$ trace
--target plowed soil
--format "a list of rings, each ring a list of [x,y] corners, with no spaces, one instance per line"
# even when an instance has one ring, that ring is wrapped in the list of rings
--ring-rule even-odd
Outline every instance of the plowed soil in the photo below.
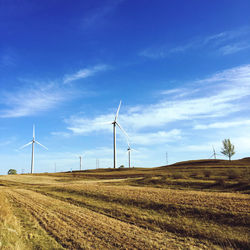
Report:
[[[188,240],[179,239],[175,236],[167,233],[161,233],[148,230],[111,218],[84,208],[75,206],[70,204],[38,193],[33,191],[21,189],[14,190],[7,190],[5,191],[10,199],[18,205],[26,208],[32,216],[36,218],[36,219],[44,229],[64,247],[70,249],[113,249],[115,248],[126,249],[188,249],[189,245]],[[206,248],[205,245],[197,243],[197,246],[193,245],[193,248]]]

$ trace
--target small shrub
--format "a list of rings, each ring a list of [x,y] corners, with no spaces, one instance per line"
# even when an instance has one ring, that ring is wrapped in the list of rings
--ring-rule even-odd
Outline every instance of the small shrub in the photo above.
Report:
[[[14,169],[9,169],[8,174],[9,175],[13,175],[17,174],[17,171]]]
[[[208,178],[211,176],[211,171],[207,170],[205,171],[204,172],[204,176]]]
[[[189,176],[192,178],[196,178],[198,174],[195,172],[193,174],[192,172]]]
[[[124,165],[122,165],[119,167],[120,169],[125,168]]]
[[[179,173],[175,173],[171,176],[175,179],[179,179],[183,178],[183,175]]]
[[[161,182],[165,182],[166,180],[166,176],[161,176],[160,179]]]
[[[222,187],[226,186],[225,185],[225,180],[221,178],[216,180],[216,184]]]
[[[240,175],[239,171],[234,170],[230,170],[228,173],[228,178],[231,179],[236,179],[240,177]]]

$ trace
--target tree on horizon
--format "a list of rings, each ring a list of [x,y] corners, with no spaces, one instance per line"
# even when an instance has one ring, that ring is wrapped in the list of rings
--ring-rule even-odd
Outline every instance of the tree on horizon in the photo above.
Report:
[[[231,157],[235,154],[234,148],[235,149],[234,145],[231,143],[230,139],[224,139],[222,142],[223,146],[221,150],[221,153],[225,155],[229,158],[229,161],[231,161]]]
[[[8,174],[9,175],[17,174],[17,171],[14,169],[9,169]]]

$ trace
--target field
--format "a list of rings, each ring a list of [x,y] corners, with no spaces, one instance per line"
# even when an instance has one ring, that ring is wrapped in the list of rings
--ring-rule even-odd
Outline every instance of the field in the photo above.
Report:
[[[206,160],[183,162],[157,168],[111,169],[103,169],[62,173],[25,175],[0,176],[0,249],[7,249],[151,249],[250,249],[250,243],[250,159],[246,158],[238,161]]]

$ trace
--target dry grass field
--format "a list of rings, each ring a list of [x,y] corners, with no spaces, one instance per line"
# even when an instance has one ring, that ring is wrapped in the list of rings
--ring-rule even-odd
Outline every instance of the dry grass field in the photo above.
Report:
[[[104,169],[63,173],[24,175],[0,176],[0,249],[165,249],[250,249],[250,195],[249,181],[250,159],[244,159],[237,161],[208,160],[184,162],[162,167],[147,169],[140,168],[130,169]]]

